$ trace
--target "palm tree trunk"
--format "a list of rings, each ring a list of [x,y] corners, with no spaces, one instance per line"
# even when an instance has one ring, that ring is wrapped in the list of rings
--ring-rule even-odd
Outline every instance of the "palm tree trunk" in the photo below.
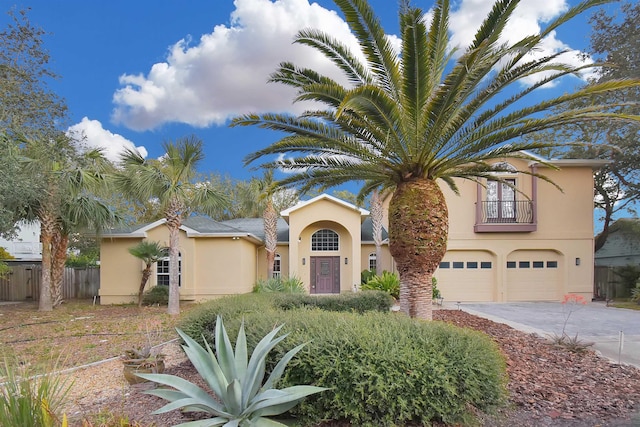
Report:
[[[138,296],[138,307],[141,307],[142,305],[144,289],[149,278],[151,274],[151,270],[153,265],[153,263],[146,263],[145,269],[143,270]]]
[[[47,215],[40,215],[41,227],[42,257],[41,284],[39,296],[39,311],[53,311],[51,277],[52,255],[52,241],[56,225],[55,220]]]
[[[275,253],[277,246],[277,227],[278,215],[274,207],[271,199],[268,199],[263,215],[265,238],[265,244],[267,263],[267,280],[271,279],[273,276]]]
[[[391,200],[389,210],[389,228],[390,250],[396,262],[401,281],[400,298],[400,309],[410,316],[430,320],[432,319],[432,277],[447,249],[448,227],[448,213],[443,193],[435,181],[430,179],[417,179],[399,184]]]
[[[67,252],[69,237],[57,225],[52,240],[52,255],[51,278],[51,291],[53,308],[59,306],[63,301],[63,281]]]
[[[371,206],[370,215],[372,223],[372,233],[375,246],[376,260],[376,275],[381,276],[383,271],[382,260],[382,235],[383,207],[383,203],[378,190],[374,190],[371,197]]]
[[[169,290],[168,313],[172,315],[176,315],[180,314],[179,297],[179,228],[181,225],[181,219],[179,215],[167,215],[167,226],[169,230]]]

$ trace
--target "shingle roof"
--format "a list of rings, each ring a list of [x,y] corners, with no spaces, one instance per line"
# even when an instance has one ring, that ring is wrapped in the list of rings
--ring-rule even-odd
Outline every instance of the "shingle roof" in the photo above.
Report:
[[[264,240],[265,236],[263,218],[239,218],[221,222],[224,224],[252,234]],[[289,243],[289,226],[285,220],[279,217],[277,225],[277,234],[278,236],[277,241],[280,243]]]

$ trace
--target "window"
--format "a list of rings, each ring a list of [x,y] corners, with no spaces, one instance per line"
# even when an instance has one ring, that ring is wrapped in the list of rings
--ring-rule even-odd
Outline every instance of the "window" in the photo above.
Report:
[[[558,266],[558,265],[557,261],[547,261],[547,268],[557,268]]]
[[[515,221],[516,214],[515,209],[515,179],[505,179],[504,182],[489,180],[486,187],[487,196],[486,209],[489,222],[511,222]]]
[[[450,267],[450,262],[440,262],[439,267],[440,268],[445,269],[449,269]]]
[[[327,229],[322,229],[315,232],[312,236],[312,244],[311,251],[339,251],[339,237],[337,233],[331,230]]]
[[[169,258],[167,257],[162,259],[157,262],[156,271],[156,285],[169,286],[170,282],[170,271]],[[178,283],[181,287],[181,255],[179,252],[178,257]]]
[[[281,276],[281,255],[279,254],[275,254],[273,268],[273,273],[272,277],[275,278],[280,278]]]
[[[466,266],[468,270],[469,269],[477,269],[478,267],[478,263],[476,262],[467,262]]]
[[[518,268],[530,268],[530,262],[528,261],[520,261],[518,266],[520,267]]]
[[[544,268],[544,262],[542,261],[533,261],[533,268]]]
[[[372,271],[376,271],[377,267],[377,258],[375,253],[371,253],[368,258],[369,262],[369,270]]]
[[[492,262],[481,262],[481,269],[491,269],[492,267]]]
[[[464,268],[464,262],[453,262],[453,269],[460,269]]]
[[[515,268],[516,268],[516,262],[514,261],[508,261],[507,263],[507,267],[508,269]]]

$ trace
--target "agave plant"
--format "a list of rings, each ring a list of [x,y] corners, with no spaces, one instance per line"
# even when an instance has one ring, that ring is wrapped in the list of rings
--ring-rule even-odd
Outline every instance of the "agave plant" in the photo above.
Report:
[[[215,416],[209,419],[184,423],[179,426],[216,427],[214,426],[237,427],[247,426],[260,427],[285,426],[267,417],[279,415],[294,407],[305,397],[325,390],[325,388],[310,386],[294,386],[281,389],[273,388],[281,377],[287,364],[306,344],[302,344],[287,352],[274,368],[267,380],[263,382],[266,372],[266,359],[269,352],[279,343],[286,338],[287,334],[276,337],[282,326],[275,328],[258,343],[249,360],[243,321],[239,331],[234,351],[220,315],[216,320],[215,340],[215,354],[206,339],[204,348],[178,328],[177,332],[185,342],[183,349],[198,372],[216,395],[212,396],[201,388],[186,380],[176,376],[163,374],[137,374],[142,378],[169,386],[175,389],[156,389],[145,392],[157,396],[170,402],[153,413],[158,414],[177,409],[182,409],[188,412],[205,412]]]

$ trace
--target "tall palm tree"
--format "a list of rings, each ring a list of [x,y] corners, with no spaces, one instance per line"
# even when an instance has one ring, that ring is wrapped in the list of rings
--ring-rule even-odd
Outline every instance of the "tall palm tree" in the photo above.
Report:
[[[549,24],[540,34],[528,36],[512,44],[504,44],[504,30],[520,0],[497,0],[469,46],[459,53],[448,50],[450,0],[437,0],[429,18],[406,0],[401,2],[399,14],[401,49],[397,51],[366,0],[335,0],[358,42],[360,50],[356,53],[330,34],[314,29],[305,29],[298,33],[295,42],[315,48],[338,66],[349,83],[345,85],[316,71],[282,62],[270,80],[297,88],[297,101],[314,101],[318,107],[299,116],[283,114],[249,114],[233,119],[232,125],[254,125],[287,133],[283,139],[245,158],[248,164],[265,156],[286,153],[288,160],[267,160],[263,167],[288,169],[292,174],[278,183],[285,187],[300,186],[303,191],[316,186],[329,187],[356,180],[365,182],[358,196],[362,198],[376,188],[393,191],[389,209],[390,250],[401,276],[400,309],[412,317],[431,318],[431,278],[447,250],[448,214],[445,199],[437,180],[442,180],[457,192],[455,178],[478,180],[502,169],[492,168],[488,160],[498,158],[531,158],[522,151],[562,145],[555,141],[528,143],[517,139],[522,135],[565,124],[605,118],[632,120],[615,112],[615,105],[591,105],[567,109],[561,114],[542,115],[553,107],[596,94],[639,85],[638,80],[618,80],[594,85],[531,105],[525,103],[535,89],[586,68],[558,63],[560,53],[538,58],[529,54],[539,49],[544,38],[569,19],[591,7],[606,1],[588,0],[571,9]],[[522,78],[538,77],[537,83],[524,88]]]
[[[24,139],[21,155],[18,159],[25,171],[31,176],[38,191],[30,197],[23,200],[23,207],[27,212],[27,220],[39,220],[41,229],[42,257],[42,276],[39,300],[39,311],[49,311],[62,302],[62,280],[67,251],[69,233],[82,227],[101,228],[117,221],[117,216],[94,195],[106,184],[110,165],[99,150],[79,151],[73,140],[59,133],[56,137],[39,140]]]
[[[179,315],[179,232],[183,219],[195,212],[213,214],[220,211],[227,202],[226,197],[206,183],[193,182],[197,172],[196,167],[203,159],[202,141],[193,136],[178,139],[175,143],[169,142],[163,143],[166,154],[158,160],[145,160],[136,150],[127,150],[121,157],[122,170],[117,174],[116,183],[123,193],[141,202],[156,198],[163,213],[169,233],[169,295],[168,314]]]
[[[150,276],[153,265],[163,258],[167,257],[168,253],[168,248],[155,241],[142,241],[128,250],[130,254],[142,260],[145,264],[145,268],[143,270],[138,295],[138,307],[142,306],[144,288]]]

